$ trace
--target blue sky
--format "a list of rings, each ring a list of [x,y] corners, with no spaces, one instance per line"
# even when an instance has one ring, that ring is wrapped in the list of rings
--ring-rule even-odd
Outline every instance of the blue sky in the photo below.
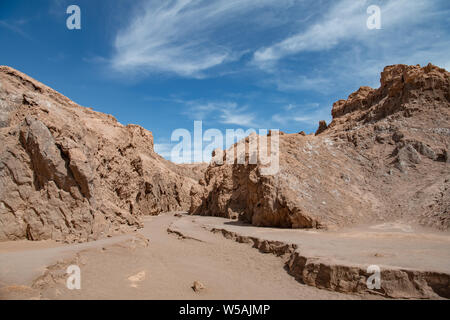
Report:
[[[276,128],[288,132],[315,132],[319,120],[331,120],[330,112],[334,101],[345,98],[362,85],[378,87],[380,73],[384,66],[398,63],[423,65],[431,62],[450,70],[450,1],[446,0],[217,0],[69,0],[0,0],[0,64],[11,66],[45,83],[82,105],[113,115],[123,124],[136,123],[153,132],[157,151],[169,159],[171,133],[178,128],[193,130],[193,120],[202,120],[204,129],[215,128],[221,130],[239,128]],[[68,30],[66,26],[66,8],[74,3],[81,8],[81,30]],[[369,30],[366,25],[369,5],[378,5],[381,9],[381,29]]]

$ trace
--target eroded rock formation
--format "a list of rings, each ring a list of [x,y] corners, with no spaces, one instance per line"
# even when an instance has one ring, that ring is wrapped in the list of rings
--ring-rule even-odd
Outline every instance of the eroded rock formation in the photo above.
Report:
[[[114,117],[79,106],[62,95],[33,79],[9,67],[0,67],[0,240],[30,239],[34,240],[51,239],[70,242],[91,240],[136,229],[140,226],[139,216],[156,214],[167,211],[187,210],[191,204],[190,189],[198,180],[198,176],[202,171],[201,166],[181,167],[167,161],[154,152],[152,133],[136,125],[123,126]]]
[[[297,134],[280,134],[279,171],[274,175],[262,175],[262,164],[249,164],[249,153],[245,154],[245,164],[211,164],[204,173],[205,165],[176,165],[163,159],[153,151],[152,133],[136,125],[123,126],[111,116],[79,106],[54,90],[9,67],[0,67],[0,240],[30,239],[34,240],[51,239],[71,242],[91,240],[136,229],[140,226],[139,216],[162,212],[189,210],[194,214],[240,218],[255,225],[294,228],[330,228],[371,221],[405,220],[442,229],[449,228],[450,186],[450,73],[431,64],[425,67],[398,65],[386,67],[381,76],[381,86],[377,89],[362,87],[347,99],[336,102],[332,110],[333,120],[328,126],[324,121],[315,135]],[[249,137],[243,141],[248,152]]]
[[[194,214],[230,217],[238,217],[255,225],[294,228],[330,228],[372,221],[406,220],[410,223],[417,223],[442,229],[448,229],[450,225],[450,160],[449,156],[450,138],[450,73],[433,65],[424,67],[416,66],[397,65],[386,67],[381,76],[381,86],[377,89],[362,87],[347,99],[336,102],[332,108],[333,121],[328,127],[324,121],[315,135],[287,134],[280,136],[280,171],[272,176],[261,176],[261,165],[249,164],[248,155],[245,164],[211,164],[206,171],[203,186],[194,186],[190,192],[193,198],[190,212]]]

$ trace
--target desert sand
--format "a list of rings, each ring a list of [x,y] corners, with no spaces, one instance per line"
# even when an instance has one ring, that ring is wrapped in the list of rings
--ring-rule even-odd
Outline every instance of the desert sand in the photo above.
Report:
[[[167,229],[182,219],[169,213],[144,219],[144,228],[137,233],[149,239],[148,244],[130,245],[128,240],[134,238],[134,234],[126,235],[79,245],[72,244],[63,246],[47,242],[22,242],[11,247],[8,242],[0,244],[0,277],[2,284],[0,291],[0,299],[373,299],[377,296],[365,295],[352,295],[322,290],[299,283],[284,270],[283,259],[271,254],[264,254],[246,245],[226,240],[221,235],[213,233],[205,229],[188,227],[186,231],[192,238],[183,238]],[[81,290],[67,290],[66,285],[66,265],[80,263],[81,273]],[[56,265],[50,268],[55,280],[48,277],[43,281],[36,281],[40,273],[44,273],[46,265]],[[195,280],[204,284],[205,289],[197,293],[191,288]]]
[[[210,217],[194,217],[180,213],[167,213],[143,219],[144,228],[137,232],[82,244],[62,245],[52,241],[1,243],[0,248],[0,299],[247,299],[381,299],[375,292],[343,293],[335,287],[327,287],[322,283],[302,283],[286,266],[295,251],[289,254],[270,249],[272,243],[296,244],[302,254],[310,259],[320,259],[323,264],[367,267],[376,263],[383,270],[431,270],[441,274],[450,274],[450,233],[430,230],[413,231],[410,226],[397,224],[368,226],[335,232],[329,232],[259,228],[229,219]],[[71,264],[79,265],[81,272],[81,290],[69,290],[66,285],[67,278],[66,269]],[[418,293],[410,290],[401,291],[394,287],[392,296],[398,298],[419,298]],[[270,245],[255,247],[255,243],[245,239],[260,239],[262,244],[266,241]],[[204,288],[197,291],[192,288],[197,280]],[[233,238],[231,234],[240,235],[241,239]],[[438,294],[431,298],[440,299]]]

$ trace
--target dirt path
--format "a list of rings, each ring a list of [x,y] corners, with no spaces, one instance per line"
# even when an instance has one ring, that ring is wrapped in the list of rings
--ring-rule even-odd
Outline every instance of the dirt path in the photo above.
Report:
[[[8,285],[0,290],[0,298],[65,299],[350,299],[373,298],[373,296],[347,295],[319,289],[301,284],[285,271],[283,260],[271,254],[263,254],[248,246],[224,239],[221,235],[212,233],[202,228],[191,230],[194,239],[184,239],[176,234],[167,232],[172,223],[180,219],[171,214],[165,214],[160,216],[148,218],[144,221],[146,227],[139,233],[151,240],[148,246],[113,243],[109,238],[110,243],[98,242],[90,243],[88,248],[69,246],[45,249],[38,247],[31,250],[2,253],[0,246],[0,267],[4,269],[6,256],[10,265],[22,264],[22,272],[28,281],[34,269],[49,261],[60,253],[74,252],[82,250],[74,261],[79,264],[81,271],[81,290],[68,290],[65,285],[66,276],[64,273],[67,263],[61,263],[53,268],[52,276],[43,277],[37,288],[31,289],[29,281],[15,282],[16,286],[11,286],[11,279],[3,270],[0,274]],[[207,288],[198,293],[194,292],[191,287],[197,279]],[[42,253],[49,258],[28,264]]]

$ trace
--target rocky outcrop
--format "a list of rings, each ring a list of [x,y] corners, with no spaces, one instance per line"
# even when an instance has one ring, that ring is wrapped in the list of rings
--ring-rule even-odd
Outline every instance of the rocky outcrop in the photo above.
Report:
[[[364,183],[364,177],[353,169],[354,162],[349,162],[344,152],[335,148],[333,140],[327,139],[318,139],[314,136],[303,136],[296,134],[280,136],[279,172],[274,175],[263,175],[261,171],[262,165],[248,164],[248,155],[245,164],[211,164],[205,173],[205,187],[197,186],[191,190],[192,200],[191,213],[241,219],[257,226],[269,226],[287,228],[326,228],[333,225],[348,224],[355,222],[362,212],[370,210],[376,200],[365,194],[359,186]],[[224,159],[227,153],[232,151],[228,150],[224,154]]]
[[[283,259],[285,263],[285,270],[303,284],[342,293],[369,293],[396,299],[429,299],[450,298],[450,277],[447,273],[409,269],[389,266],[382,266],[380,272],[380,288],[369,289],[367,284],[372,274],[368,272],[367,266],[306,255],[302,251],[297,245],[276,241],[266,240],[254,237],[242,235],[228,230],[212,228],[210,232],[222,234],[227,239],[249,245],[265,254],[273,254]]]
[[[319,127],[316,132],[315,135],[319,135],[325,131],[326,131],[328,127],[326,121],[323,120],[319,122]]]
[[[347,99],[336,102],[332,110],[333,120],[328,126],[323,122],[315,135],[287,134],[280,136],[279,172],[271,176],[261,175],[262,164],[250,164],[247,158],[244,164],[211,164],[205,172],[204,186],[196,186],[190,191],[193,198],[190,213],[195,214],[239,218],[255,225],[292,228],[333,228],[362,222],[403,220],[441,229],[448,229],[450,225],[449,189],[450,185],[450,168],[448,155],[450,144],[450,73],[433,65],[424,67],[416,66],[397,65],[386,67],[381,76],[381,86],[377,89],[362,87]],[[234,152],[234,147],[224,153]]]
[[[118,233],[130,231],[140,227],[139,217],[167,211],[187,210],[190,205],[190,190],[202,172],[201,166],[181,167],[163,159],[153,151],[153,134],[137,125],[123,126],[114,117],[79,106],[62,95],[31,78],[9,67],[0,67],[0,186],[0,240],[30,239],[34,240],[51,239],[70,242],[92,240]]]
[[[242,219],[255,225],[291,228],[330,228],[371,221],[402,220],[447,230],[450,224],[449,208],[450,200],[450,73],[431,64],[425,67],[398,65],[386,67],[381,76],[381,86],[377,90],[364,86],[344,100],[335,103],[332,110],[333,120],[328,126],[324,121],[315,135],[283,133],[279,135],[279,170],[274,175],[263,175],[265,165],[250,163],[249,137],[242,142],[245,146],[245,154],[234,154],[233,158],[243,157],[244,164],[211,163],[205,171],[205,165],[176,165],[163,159],[153,151],[152,133],[136,125],[122,126],[114,117],[79,106],[62,95],[31,78],[9,67],[0,67],[0,240],[29,239],[52,239],[71,242],[91,240],[140,228],[139,216],[161,212],[190,210],[192,214],[211,215]],[[236,148],[219,153],[226,159]],[[270,132],[266,140],[273,140],[274,133]]]

